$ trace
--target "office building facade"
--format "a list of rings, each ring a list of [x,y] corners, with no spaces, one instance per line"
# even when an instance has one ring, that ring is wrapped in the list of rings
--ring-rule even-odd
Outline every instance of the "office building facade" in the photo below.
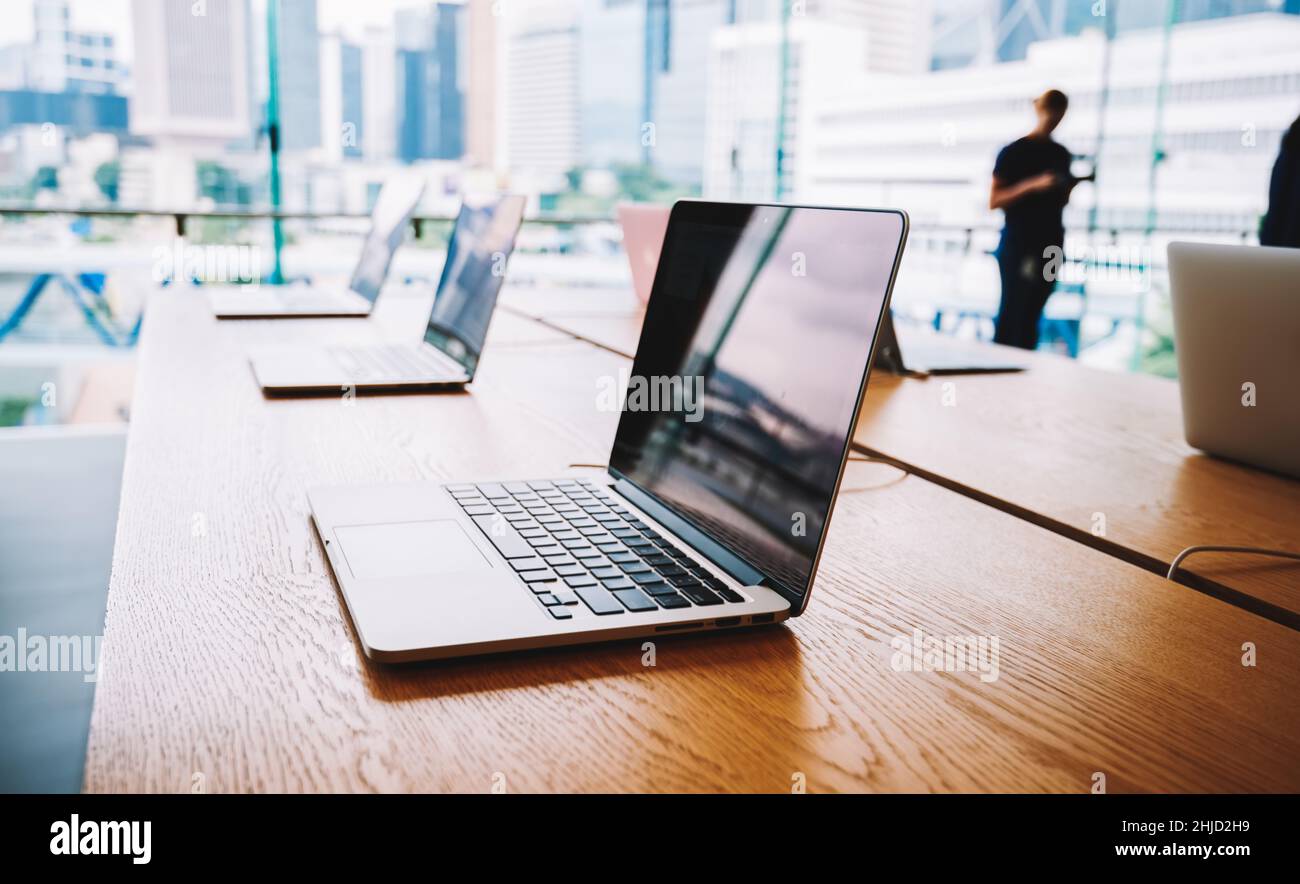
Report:
[[[341,154],[348,159],[360,159],[364,154],[363,145],[367,133],[364,127],[364,90],[363,86],[364,52],[361,46],[342,40],[339,47],[341,96]]]
[[[563,175],[581,164],[581,108],[579,83],[580,33],[578,3],[573,0],[554,0],[546,3],[530,4],[525,8],[512,7],[508,20],[507,103],[506,139],[508,164],[514,177],[535,182],[544,189],[559,189]]]
[[[66,0],[36,0],[33,4],[33,39],[32,44],[18,48],[22,55],[26,87],[36,91],[52,93],[68,92],[98,94],[112,94],[121,92],[126,73],[116,55],[116,48],[114,36],[108,32],[72,29],[69,6]]]
[[[396,68],[397,145],[398,157],[407,162],[425,159],[459,160],[465,153],[465,96],[467,73],[465,65],[466,9],[462,4],[439,3],[426,8],[398,11],[396,18],[397,63]]]
[[[986,220],[990,170],[999,147],[1027,131],[1033,122],[1032,98],[1048,86],[1069,94],[1072,105],[1056,137],[1076,154],[1095,159],[1098,175],[1095,220],[1100,227],[1139,228],[1148,223],[1154,194],[1155,223],[1162,228],[1249,233],[1266,205],[1268,177],[1283,132],[1300,111],[1300,16],[1271,13],[1178,24],[1170,32],[1168,69],[1162,76],[1163,29],[1121,32],[1114,40],[1106,111],[1101,113],[1105,39],[1097,31],[1033,44],[1023,61],[936,72],[916,79],[865,80],[819,100],[795,174],[797,195],[814,201],[907,204],[916,223],[969,224]],[[1074,228],[1091,222],[1093,194],[1078,190],[1066,217]],[[1153,166],[1153,149],[1158,145],[1164,157]],[[1163,101],[1156,115],[1163,76]]]
[[[395,96],[396,86],[396,46],[392,27],[371,26],[365,29],[361,44],[362,56],[362,129],[364,136],[361,141],[363,157],[368,161],[387,161],[395,157],[397,125]]]
[[[321,146],[321,63],[316,0],[278,0],[280,8],[278,70],[281,149],[288,151],[306,150]]]
[[[131,131],[139,135],[215,146],[251,136],[256,124],[252,98],[250,12],[248,0],[204,4],[199,16],[190,0],[133,0],[134,39],[137,45],[152,47],[153,51],[137,52],[134,65]]]
[[[1079,35],[1087,29],[1108,30],[1113,34],[1179,24],[1257,13],[1276,12],[1300,14],[1300,0],[1148,0],[1141,2],[1078,0],[935,0],[933,53],[930,66],[936,70],[1024,60],[1032,42]]]

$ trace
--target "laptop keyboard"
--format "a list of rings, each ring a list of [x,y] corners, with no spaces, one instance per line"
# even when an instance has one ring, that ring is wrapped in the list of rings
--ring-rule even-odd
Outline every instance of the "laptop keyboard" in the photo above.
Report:
[[[789,586],[798,587],[806,584],[808,576],[807,571],[801,571],[772,561],[772,555],[769,549],[754,543],[746,534],[737,530],[723,521],[698,511],[693,511],[688,514],[697,524],[716,539],[722,540],[731,551],[751,562],[764,562],[764,570],[773,576],[782,580]]]
[[[744,598],[590,481],[558,480],[444,486],[555,619],[571,619],[571,607],[582,604],[597,616],[745,602]]]
[[[361,347],[337,347],[329,349],[329,355],[337,365],[359,379],[392,379],[457,378],[465,376],[463,367],[431,346],[378,345]]]

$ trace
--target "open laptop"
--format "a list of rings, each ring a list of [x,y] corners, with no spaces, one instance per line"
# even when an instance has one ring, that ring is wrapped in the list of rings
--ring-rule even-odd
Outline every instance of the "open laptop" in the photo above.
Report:
[[[1189,445],[1224,458],[1300,478],[1300,348],[1300,249],[1172,242],[1167,248],[1175,341],[1185,436]]]
[[[408,223],[424,192],[424,180],[414,175],[400,175],[385,181],[372,211],[371,224],[347,290],[343,291],[304,284],[273,286],[218,288],[209,292],[212,308],[217,319],[270,319],[367,317],[378,297],[394,255],[404,239]]]
[[[617,217],[623,232],[624,248],[628,258],[636,297],[643,305],[649,299],[671,209],[666,206],[632,203],[620,203],[616,208]]]
[[[1000,348],[988,346],[974,347],[968,344],[936,335],[918,335],[909,339],[906,360],[898,339],[891,312],[886,313],[876,353],[876,367],[900,375],[931,374],[935,375],[1016,372],[1026,370],[1027,364],[1003,356]]]
[[[599,479],[540,477],[311,488],[311,514],[365,651],[373,660],[397,662],[693,631],[723,630],[778,622],[805,610],[857,418],[880,322],[886,310],[909,224],[903,212],[682,201],[674,206],[606,474]],[[804,275],[790,271],[800,254]]]
[[[256,380],[267,395],[284,395],[419,389],[457,389],[473,380],[527,200],[523,196],[507,195],[480,199],[468,198],[461,206],[448,244],[447,253],[422,340],[417,342],[356,346],[278,348],[252,355],[251,360]]]

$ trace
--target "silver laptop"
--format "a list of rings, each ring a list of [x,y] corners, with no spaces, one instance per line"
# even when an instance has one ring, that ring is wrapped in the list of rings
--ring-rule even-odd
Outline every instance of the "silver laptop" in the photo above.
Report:
[[[1300,478],[1300,287],[1300,250],[1292,249],[1173,242],[1168,247],[1170,285],[1185,437],[1191,446],[1228,459]]]
[[[906,359],[898,339],[890,310],[886,315],[876,356],[876,367],[900,375],[928,375],[998,373],[1023,371],[1028,367],[1022,362],[1004,356],[998,351],[1005,348],[987,347],[976,348],[955,340],[942,338],[938,335],[916,336],[909,340]]]
[[[781,621],[805,610],[855,426],[881,317],[886,309],[907,232],[907,216],[897,211],[683,202],[673,209],[627,390],[621,398],[605,378],[606,407],[622,410],[606,474],[598,479],[539,477],[311,488],[308,496],[313,519],[367,656],[382,662],[400,662],[625,638],[735,629]]]
[[[482,199],[468,198],[460,209],[448,245],[447,254],[423,337],[419,342],[364,346],[298,347],[265,350],[250,357],[255,377],[266,395],[285,395],[418,389],[458,389],[473,380],[525,207],[525,197],[509,195]]]
[[[216,288],[209,293],[212,308],[217,319],[270,319],[367,317],[378,297],[396,251],[404,240],[408,223],[424,192],[424,180],[414,174],[404,174],[389,179],[383,186],[372,211],[371,224],[347,290],[343,291],[304,284],[272,286]]]

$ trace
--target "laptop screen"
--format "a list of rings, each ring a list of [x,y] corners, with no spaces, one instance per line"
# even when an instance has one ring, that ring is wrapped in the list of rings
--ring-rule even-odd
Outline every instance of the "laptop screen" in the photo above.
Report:
[[[482,350],[497,297],[523,216],[526,201],[523,196],[508,195],[479,199],[467,199],[459,212],[448,245],[447,254],[426,330],[425,340],[458,361],[472,378]]]
[[[872,346],[903,239],[904,216],[893,212],[684,202],[674,207],[609,463],[614,470],[784,589],[799,595],[807,591],[851,433]]]
[[[385,181],[371,214],[371,227],[365,239],[349,288],[374,303],[386,277],[393,256],[404,240],[407,223],[423,195],[424,181],[411,176],[401,176]]]

